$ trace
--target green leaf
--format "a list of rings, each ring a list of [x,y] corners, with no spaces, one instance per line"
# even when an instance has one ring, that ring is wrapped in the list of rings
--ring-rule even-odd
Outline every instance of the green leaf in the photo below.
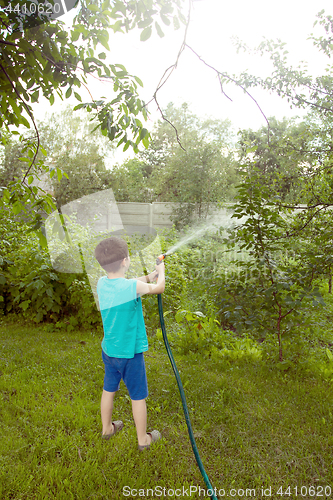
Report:
[[[71,36],[72,42],[76,42],[79,38],[81,34],[79,31],[75,30],[73,32],[72,30]]]
[[[159,24],[157,23],[159,22],[155,22],[155,26],[158,34],[160,38],[164,37],[164,34]]]
[[[142,142],[145,148],[148,149],[149,145],[149,137],[148,135],[146,136],[142,139]]]
[[[333,355],[331,351],[327,348],[326,349],[326,354],[330,362],[333,362]]]
[[[149,132],[148,131],[146,128],[143,128],[140,133],[140,138],[141,142],[143,138],[144,139]]]
[[[98,12],[99,9],[98,6],[93,4],[89,4],[88,6],[87,4],[87,8],[92,12]]]
[[[177,323],[180,323],[184,318],[184,311],[177,311],[175,315],[175,319]]]
[[[47,248],[47,239],[43,233],[42,233],[40,229],[37,234],[38,234],[39,242],[40,246],[43,248]]]
[[[84,103],[76,105],[73,109],[74,111],[77,110],[87,107],[88,106]]]
[[[124,21],[120,20],[118,21],[111,26],[114,32],[114,33],[119,32],[123,33],[122,26],[123,26],[123,22]]]
[[[135,81],[142,87],[143,87],[143,83],[140,78],[139,78],[136,76],[134,76]]]
[[[38,101],[39,97],[39,92],[38,90],[36,91],[32,94],[31,95],[31,102],[33,103]]]
[[[12,210],[15,215],[17,215],[23,210],[23,206],[20,202],[16,202],[13,207]]]
[[[173,19],[174,29],[177,30],[181,27],[180,26],[179,20],[177,16],[174,16]]]
[[[258,148],[258,146],[254,146],[252,147],[247,149],[246,151],[247,155],[249,153],[255,152]]]
[[[152,27],[150,26],[146,28],[141,32],[140,39],[141,41],[145,41],[149,39],[151,37],[152,31]]]
[[[34,178],[31,174],[28,178],[28,183],[29,185],[33,182]]]
[[[30,123],[28,121],[24,116],[20,115],[19,120],[26,128],[30,129]]]
[[[26,311],[27,307],[28,308],[31,301],[30,300],[27,300],[23,301],[23,302],[19,304],[19,307],[23,309],[23,311]]]
[[[69,86],[68,90],[67,90],[65,95],[66,99],[70,97],[72,93],[72,88],[70,87]]]
[[[76,92],[74,92],[74,94],[75,98],[81,102],[82,100],[81,95]]]
[[[38,312],[38,313],[35,318],[35,321],[38,323],[42,321],[43,317],[43,312],[42,311]]]
[[[97,34],[97,38],[99,42],[100,42],[103,47],[104,47],[109,51],[110,51],[109,44],[108,46],[108,41],[107,37],[104,36],[99,34],[98,36]]]
[[[98,17],[99,16],[95,15],[91,17],[90,16],[88,23],[89,21],[89,25],[93,25],[98,18]]]
[[[139,29],[143,29],[151,25],[152,23],[152,19],[150,16],[146,18],[140,21],[139,21],[137,25]]]
[[[170,19],[168,17],[161,13],[161,18],[164,24],[169,26],[170,24]]]

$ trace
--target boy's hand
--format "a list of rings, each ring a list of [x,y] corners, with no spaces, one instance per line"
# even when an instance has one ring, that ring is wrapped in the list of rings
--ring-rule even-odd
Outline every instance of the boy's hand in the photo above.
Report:
[[[149,278],[149,282],[152,282],[157,280],[158,276],[158,272],[156,270],[154,271],[148,275]]]
[[[156,270],[157,274],[161,274],[162,272],[164,275],[165,269],[164,261],[162,261],[157,265],[156,263]]]
[[[156,265],[156,271],[155,271],[144,278],[152,279],[151,276],[153,276],[155,280],[157,276],[157,284],[148,284],[145,279],[143,280],[137,279],[137,288],[136,290],[137,294],[141,296],[147,294],[160,294],[164,292],[165,288],[165,269],[164,262],[159,263],[161,264]]]

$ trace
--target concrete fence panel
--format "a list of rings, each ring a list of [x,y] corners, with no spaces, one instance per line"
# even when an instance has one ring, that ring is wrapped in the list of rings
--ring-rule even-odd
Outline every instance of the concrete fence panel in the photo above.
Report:
[[[180,204],[168,202],[141,203],[131,202],[117,202],[119,203],[104,204],[94,206],[94,214],[89,213],[84,210],[78,210],[78,222],[85,226],[88,225],[96,231],[114,230],[115,225],[119,226],[120,220],[123,225],[139,226],[143,226],[155,228],[171,228],[173,224],[172,219],[172,213],[174,208]],[[213,218],[226,215],[226,209],[217,209],[212,206],[206,219],[210,223]]]

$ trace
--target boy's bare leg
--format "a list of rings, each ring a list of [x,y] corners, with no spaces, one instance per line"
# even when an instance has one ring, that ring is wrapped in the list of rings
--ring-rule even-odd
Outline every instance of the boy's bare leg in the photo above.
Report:
[[[148,445],[151,443],[151,436],[147,434],[146,430],[147,426],[147,416],[146,399],[140,400],[132,400],[132,410],[137,432],[138,442],[139,446]]]
[[[101,401],[101,416],[103,429],[102,432],[103,435],[108,435],[112,433],[114,429],[113,428],[112,420],[113,404],[114,400],[115,392],[108,392],[103,390]]]

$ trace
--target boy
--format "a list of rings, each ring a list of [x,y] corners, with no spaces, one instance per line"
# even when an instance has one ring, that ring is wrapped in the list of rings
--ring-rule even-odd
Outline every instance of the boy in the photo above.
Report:
[[[147,419],[146,398],[148,394],[147,381],[143,353],[148,350],[148,343],[142,309],[141,296],[145,294],[161,294],[165,288],[165,281],[164,262],[156,266],[156,271],[147,276],[134,279],[126,279],[125,275],[130,265],[130,259],[127,243],[120,238],[112,237],[100,242],[95,249],[95,256],[100,265],[107,271],[108,275],[98,279],[97,290],[102,317],[104,333],[102,344],[102,357],[105,367],[104,385],[101,402],[102,438],[108,439],[123,428],[123,423],[119,421],[112,422],[112,414],[114,397],[122,377],[128,390],[132,403],[133,415],[136,427],[139,450],[144,450],[161,437],[160,433],[156,430],[146,433]],[[157,279],[157,285],[146,283]]]

